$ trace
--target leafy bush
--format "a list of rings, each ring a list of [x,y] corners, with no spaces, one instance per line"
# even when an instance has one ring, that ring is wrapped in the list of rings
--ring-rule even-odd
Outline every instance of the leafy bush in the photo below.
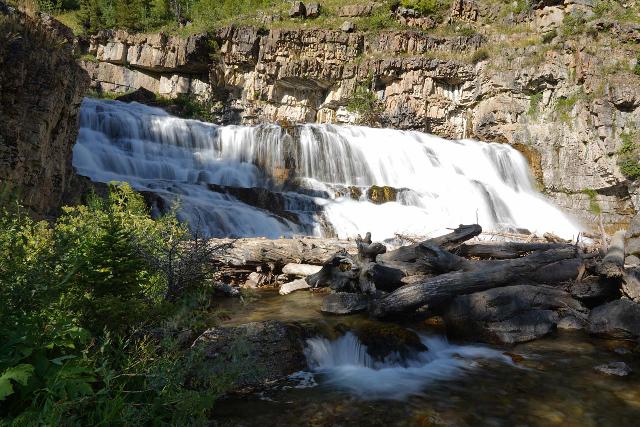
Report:
[[[538,92],[532,95],[531,94],[529,108],[527,112],[528,115],[532,117],[536,117],[538,115],[540,108],[540,104],[542,100],[543,94],[542,92]]]
[[[638,133],[636,132],[627,132],[620,135],[622,145],[618,151],[619,158],[618,161],[618,165],[622,174],[629,179],[636,180],[640,178],[640,156],[638,152],[638,146],[636,141]]]
[[[586,27],[586,19],[583,13],[570,13],[566,14],[563,20],[562,31],[562,35],[567,36],[577,35],[584,32]]]
[[[486,60],[490,58],[489,51],[485,48],[481,48],[479,49],[478,49],[472,54],[471,61],[475,64]]]
[[[557,35],[557,30],[555,29],[552,30],[547,32],[543,34],[542,38],[542,42],[546,44],[550,43]]]
[[[599,204],[597,200],[597,193],[595,190],[591,189],[583,189],[582,192],[588,196],[589,200],[589,211],[595,215],[600,215],[602,212],[601,206]]]
[[[370,89],[371,85],[371,79],[357,86],[353,94],[348,101],[347,106],[348,110],[359,115],[359,123],[372,126],[379,122],[379,116],[382,111],[382,108],[376,94]]]
[[[189,231],[170,214],[156,221],[151,218],[142,197],[128,186],[113,184],[105,201],[93,196],[86,205],[65,208],[55,224],[29,219],[17,203],[5,203],[0,212],[0,311],[0,419],[12,425],[131,425],[183,425],[203,422],[216,397],[232,383],[234,373],[221,367],[214,373],[202,364],[204,355],[180,346],[175,331],[159,320],[179,317],[181,330],[210,327],[215,320],[209,304],[203,307],[194,305],[194,292],[210,296],[202,276],[195,277],[201,286],[181,287],[168,302],[168,272],[149,264],[144,254],[168,249],[177,254],[190,251],[189,246],[174,244],[189,237]]]

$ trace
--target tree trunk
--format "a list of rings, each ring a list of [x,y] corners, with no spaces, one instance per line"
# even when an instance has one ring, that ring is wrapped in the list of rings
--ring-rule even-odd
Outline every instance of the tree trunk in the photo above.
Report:
[[[458,247],[464,242],[481,234],[482,230],[480,225],[474,224],[472,225],[461,225],[455,230],[448,234],[427,240],[423,242],[411,245],[405,246],[378,256],[378,261],[382,263],[405,262],[414,262],[417,258],[416,248],[422,244],[429,244],[438,246],[445,250],[450,251]]]
[[[527,256],[512,260],[490,262],[485,267],[468,271],[457,271],[430,278],[416,284],[406,285],[383,297],[373,302],[371,306],[371,313],[376,317],[384,317],[417,309],[422,306],[427,305],[432,309],[441,305],[458,295],[467,294],[516,283],[525,280],[533,280],[539,269],[545,269],[549,264],[579,257],[575,247],[534,253]]]

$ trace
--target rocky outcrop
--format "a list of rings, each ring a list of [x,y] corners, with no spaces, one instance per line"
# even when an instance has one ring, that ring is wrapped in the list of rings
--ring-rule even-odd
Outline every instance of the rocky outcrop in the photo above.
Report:
[[[48,15],[28,16],[10,8],[0,1],[0,186],[5,191],[14,191],[26,207],[39,217],[53,213],[62,204],[65,193],[70,189],[75,175],[71,163],[72,148],[77,134],[77,116],[80,102],[89,82],[87,74],[76,63],[73,53],[74,40],[71,31]]]
[[[445,21],[482,30],[482,24],[504,19],[505,26],[525,22],[536,32],[525,34],[435,36],[414,31],[344,32],[337,29],[260,29],[248,27],[227,27],[209,35],[209,43],[203,34],[185,39],[160,35],[136,36],[122,32],[103,33],[89,42],[97,61],[84,63],[97,88],[125,92],[141,86],[169,97],[190,93],[210,101],[219,122],[250,124],[280,122],[357,123],[358,115],[345,108],[357,88],[364,85],[376,95],[381,107],[378,121],[381,126],[424,131],[450,138],[475,138],[514,145],[530,162],[540,190],[587,225],[598,225],[601,216],[606,229],[612,231],[626,224],[640,205],[640,186],[624,177],[617,164],[622,135],[640,127],[640,78],[630,71],[636,60],[632,45],[640,31],[632,25],[598,20],[588,23],[594,28],[580,37],[560,38],[566,15],[590,16],[592,3],[573,0],[535,3],[528,12],[503,18],[493,7],[473,0],[454,1]],[[362,16],[372,12],[368,5],[339,9],[343,16]]]

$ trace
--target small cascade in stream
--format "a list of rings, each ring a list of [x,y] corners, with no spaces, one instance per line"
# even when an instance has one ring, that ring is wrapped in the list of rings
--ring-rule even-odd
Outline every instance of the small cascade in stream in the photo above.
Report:
[[[134,103],[85,99],[81,108],[80,130],[72,161],[78,173],[99,182],[126,181],[138,190],[151,193],[167,206],[179,199],[181,218],[211,236],[280,236],[337,234],[340,238],[371,231],[376,240],[391,238],[397,233],[426,236],[440,233],[461,223],[480,223],[485,230],[506,231],[521,228],[540,233],[549,231],[568,238],[576,236],[579,229],[575,223],[535,191],[525,158],[508,145],[465,140],[453,141],[418,132],[348,126],[302,125],[290,130],[273,125],[252,127],[216,125],[171,117],[163,110]],[[367,199],[367,191],[373,186],[392,186],[393,198],[378,205]]]
[[[363,345],[353,333],[349,332],[333,342],[324,338],[314,338],[307,340],[306,354],[308,363],[313,373],[322,377],[321,384],[327,384],[346,391],[362,399],[403,399],[409,396],[423,393],[431,382],[455,378],[474,366],[476,360],[485,360],[490,359],[511,364],[511,359],[498,351],[479,346],[460,345],[452,345],[443,337],[435,337],[419,336],[422,342],[429,350],[417,354],[412,358],[402,360],[398,357],[389,357],[384,361],[375,361],[367,352],[367,347]]]

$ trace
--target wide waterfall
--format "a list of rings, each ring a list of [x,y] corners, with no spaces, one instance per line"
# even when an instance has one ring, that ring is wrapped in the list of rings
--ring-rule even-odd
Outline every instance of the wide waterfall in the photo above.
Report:
[[[74,150],[73,164],[79,173],[99,182],[126,181],[139,190],[153,194],[159,207],[179,202],[179,216],[211,236],[250,236],[335,235],[346,237],[371,230],[376,241],[391,238],[397,233],[424,236],[432,235],[462,223],[480,223],[485,229],[498,231],[524,229],[539,233],[549,231],[568,238],[576,236],[580,227],[535,190],[525,158],[508,145],[465,140],[452,141],[419,132],[349,126],[303,125],[287,129],[275,125],[247,126],[221,126],[173,117],[160,109],[133,103],[84,99],[80,117],[80,132]],[[391,187],[385,200],[371,200],[372,186]]]

